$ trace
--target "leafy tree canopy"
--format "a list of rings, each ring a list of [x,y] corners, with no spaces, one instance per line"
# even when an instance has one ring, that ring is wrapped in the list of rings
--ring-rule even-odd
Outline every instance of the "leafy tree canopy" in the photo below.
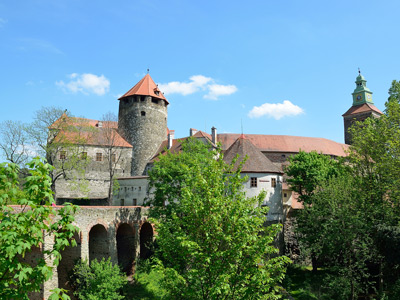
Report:
[[[150,174],[150,181],[155,190],[155,197],[152,203],[158,206],[157,213],[156,229],[158,233],[157,242],[158,271],[164,274],[163,285],[171,299],[279,299],[279,283],[283,279],[288,258],[277,256],[277,249],[272,245],[280,227],[276,225],[264,227],[268,207],[260,207],[265,193],[253,198],[246,198],[242,189],[245,178],[241,177],[240,168],[235,172],[232,165],[225,164],[220,150],[210,150],[210,146],[195,139],[189,139],[183,142],[182,152],[175,154],[168,153],[159,158]],[[162,203],[169,203],[165,207]]]
[[[48,174],[53,169],[50,165],[43,163],[40,159],[36,158],[28,164],[30,174],[27,178],[22,192],[18,181],[18,166],[11,163],[0,164],[0,190],[4,192],[0,193],[0,299],[28,299],[28,293],[40,291],[41,285],[52,276],[52,267],[45,258],[54,258],[53,265],[57,266],[61,258],[60,251],[66,247],[75,243],[71,236],[79,229],[72,225],[74,214],[77,208],[70,205],[57,209],[51,206],[54,202],[51,188],[51,180]],[[54,243],[49,247],[43,247],[47,235],[54,235]],[[32,257],[34,251],[40,254],[33,258],[33,262],[28,262],[28,257]],[[55,293],[62,293],[62,290],[56,289]],[[19,206],[9,206],[10,203],[15,203]]]

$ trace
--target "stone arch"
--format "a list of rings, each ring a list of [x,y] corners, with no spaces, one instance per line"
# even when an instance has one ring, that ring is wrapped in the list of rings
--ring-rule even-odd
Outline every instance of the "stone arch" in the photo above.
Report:
[[[152,248],[153,236],[154,234],[152,225],[148,222],[144,222],[146,223],[143,223],[140,229],[140,258],[142,259],[146,259],[150,257],[153,253]]]
[[[70,246],[65,248],[61,253],[61,259],[59,264],[57,268],[58,276],[58,287],[63,289],[72,290],[68,283],[68,276],[74,265],[79,258],[81,258],[81,253],[82,233],[75,232],[74,236],[72,238],[77,242],[75,247]],[[68,295],[72,298],[72,293]]]
[[[135,234],[134,230],[131,225],[125,223],[121,223],[118,227],[116,234],[117,251],[118,259],[118,263],[121,267],[123,271],[131,276],[134,264],[135,254]]]
[[[92,260],[96,259],[100,261],[103,257],[107,259],[110,256],[109,247],[108,233],[106,228],[104,225],[100,224],[96,224],[90,229],[89,234],[89,262],[93,261]]]

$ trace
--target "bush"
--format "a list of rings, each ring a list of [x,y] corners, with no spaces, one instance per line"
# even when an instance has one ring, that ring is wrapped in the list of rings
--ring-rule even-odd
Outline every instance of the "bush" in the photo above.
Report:
[[[123,287],[127,282],[126,276],[121,271],[118,265],[112,265],[110,258],[106,261],[104,258],[100,261],[94,260],[90,264],[85,260],[79,260],[74,267],[70,277],[71,285],[74,291],[74,295],[83,300],[95,300],[99,299],[106,300],[117,300],[125,298],[123,297],[120,292]]]

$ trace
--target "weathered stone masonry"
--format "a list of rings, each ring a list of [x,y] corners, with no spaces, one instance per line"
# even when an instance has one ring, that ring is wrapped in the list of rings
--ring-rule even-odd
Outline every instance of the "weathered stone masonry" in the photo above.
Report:
[[[147,246],[147,242],[152,240],[154,231],[152,225],[146,221],[147,208],[138,206],[110,207],[101,206],[95,207],[83,207],[76,213],[74,224],[81,230],[74,237],[77,242],[77,247],[67,247],[62,254],[62,259],[58,267],[53,269],[53,276],[51,280],[44,283],[43,291],[30,296],[30,299],[48,299],[51,290],[57,287],[68,289],[67,277],[68,273],[72,268],[76,260],[80,258],[90,260],[110,257],[113,263],[121,265],[123,269],[127,274],[131,274],[133,270],[135,262],[139,257],[148,258],[150,251]],[[50,248],[54,241],[52,236],[45,238],[43,247]]]

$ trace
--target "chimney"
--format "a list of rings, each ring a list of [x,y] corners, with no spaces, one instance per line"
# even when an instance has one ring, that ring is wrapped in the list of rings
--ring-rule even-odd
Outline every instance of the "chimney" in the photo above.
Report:
[[[212,132],[212,143],[215,144],[217,143],[217,129],[213,126],[211,130]]]
[[[194,136],[198,131],[197,129],[191,128],[190,129],[190,136]]]
[[[174,135],[175,131],[173,130],[169,130],[168,137],[168,149],[171,149],[173,143]]]

